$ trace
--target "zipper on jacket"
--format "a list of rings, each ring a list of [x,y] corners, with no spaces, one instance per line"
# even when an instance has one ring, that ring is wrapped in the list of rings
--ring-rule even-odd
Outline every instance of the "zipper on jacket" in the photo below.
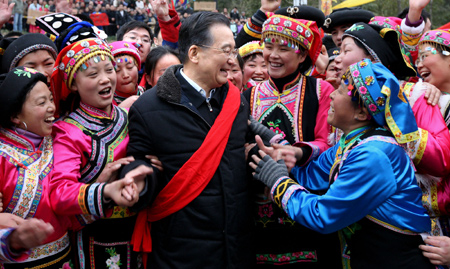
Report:
[[[187,109],[192,112],[192,113],[196,115],[203,120],[204,124],[205,122],[210,129],[211,127],[211,125],[199,114],[193,110],[188,107],[188,106],[178,103],[167,101],[169,103],[179,106],[183,107]]]
[[[209,101],[206,101],[208,107],[210,112],[213,112],[212,106],[211,106]]]

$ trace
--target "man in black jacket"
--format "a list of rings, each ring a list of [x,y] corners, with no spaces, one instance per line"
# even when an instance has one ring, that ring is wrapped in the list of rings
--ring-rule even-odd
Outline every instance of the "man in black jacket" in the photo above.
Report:
[[[119,4],[117,11],[115,15],[116,26],[118,30],[122,25],[132,20],[130,16],[125,9],[123,5],[124,4]]]
[[[237,54],[233,35],[229,27],[229,20],[223,15],[210,12],[198,12],[187,19],[181,27],[179,35],[179,48],[184,64],[170,67],[159,80],[156,86],[141,96],[129,110],[129,136],[128,155],[132,155],[137,160],[124,168],[123,174],[142,164],[150,165],[145,156],[149,154],[157,156],[162,163],[164,170],[147,177],[146,186],[135,209],[142,209],[134,232],[137,240],[133,242],[134,248],[148,253],[148,268],[250,268],[255,259],[251,254],[250,244],[251,218],[249,207],[249,191],[244,146],[249,130],[248,124],[249,106],[236,87],[227,82],[227,72],[231,67]],[[150,227],[146,221],[151,222],[151,247],[142,246],[149,243],[148,232],[142,232]]]

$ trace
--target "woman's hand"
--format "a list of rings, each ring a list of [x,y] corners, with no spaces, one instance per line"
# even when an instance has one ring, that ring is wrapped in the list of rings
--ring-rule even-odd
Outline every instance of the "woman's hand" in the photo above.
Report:
[[[0,229],[9,228],[14,228],[18,227],[18,225],[25,221],[24,219],[13,214],[9,213],[0,213]]]
[[[419,248],[423,251],[423,255],[429,259],[432,264],[437,265],[450,265],[450,238],[446,236],[430,236],[423,241],[428,245],[420,245]]]
[[[441,92],[438,88],[433,85],[429,83],[423,82],[423,86],[426,87],[425,90],[425,94],[424,96],[426,100],[427,98],[427,103],[432,105],[433,106],[434,106],[439,103],[440,98],[442,93]]]
[[[101,183],[106,182],[110,182],[114,181],[117,177],[118,170],[123,166],[127,165],[135,160],[133,156],[127,156],[129,157],[122,158],[116,161],[106,164],[106,165],[99,177],[98,176],[97,182]]]
[[[140,96],[134,95],[132,96],[131,96],[127,98],[122,102],[119,105],[119,107],[129,109],[139,97]]]
[[[282,0],[261,0],[261,6],[260,10],[265,13],[268,12],[275,12],[281,5]]]
[[[163,171],[164,170],[163,167],[162,163],[158,158],[157,156],[151,155],[145,155],[146,158],[149,159],[153,167],[157,168],[159,171]]]
[[[46,238],[54,232],[54,228],[51,224],[47,223],[42,220],[34,218],[30,218],[32,219],[23,220],[16,228],[11,234],[9,239],[11,249],[16,251],[27,250],[38,246],[42,244]]]
[[[301,158],[304,152],[300,148],[287,145],[272,144],[272,147],[265,146],[262,140],[259,136],[255,136],[255,139],[260,150],[267,154],[276,161],[283,160],[289,172],[295,165],[297,161],[297,157]]]

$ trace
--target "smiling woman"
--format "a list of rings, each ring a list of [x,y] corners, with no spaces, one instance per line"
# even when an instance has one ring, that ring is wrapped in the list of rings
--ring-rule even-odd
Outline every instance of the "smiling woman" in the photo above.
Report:
[[[113,100],[117,77],[114,68],[115,62],[108,45],[99,39],[92,38],[79,41],[63,49],[58,56],[56,64],[58,68],[52,75],[52,90],[58,105],[60,100],[66,101],[63,107],[62,119],[54,125],[54,148],[55,152],[54,173],[51,192],[56,195],[64,196],[65,192],[71,192],[71,186],[76,186],[83,183],[89,183],[80,193],[84,193],[107,192],[105,181],[113,181],[119,168],[133,160],[133,157],[125,158],[128,141],[128,118],[127,111],[113,104]],[[117,264],[128,264],[133,268],[137,268],[138,256],[136,252],[130,252],[129,243],[136,216],[125,207],[115,206],[112,215],[107,217],[103,211],[106,207],[105,200],[96,199],[94,203],[84,200],[81,196],[80,200],[74,199],[68,199],[67,203],[61,203],[56,206],[59,213],[64,214],[70,214],[73,206],[81,203],[84,210],[82,214],[93,214],[102,219],[92,223],[94,219],[79,216],[79,222],[74,229],[83,229],[76,234],[78,247],[73,248],[78,251],[78,262],[89,268],[106,268],[105,263],[113,261]],[[62,184],[58,182],[70,182]]]
[[[5,49],[2,60],[2,67],[3,73],[9,72],[9,71],[18,66],[23,66],[35,69],[43,74],[47,77],[47,83],[49,83],[57,53],[56,51],[56,47],[52,41],[46,36],[39,33],[33,34],[26,34],[20,37],[8,45]]]
[[[295,18],[299,15],[295,11],[303,8],[298,8],[284,15],[274,15],[268,18],[263,25],[261,41],[265,43],[262,49],[262,56],[257,56],[247,62],[249,67],[263,58],[270,76],[268,80],[257,83],[255,87],[243,92],[250,104],[252,117],[299,148],[305,155],[309,155],[313,152],[322,152],[329,148],[328,137],[331,127],[326,123],[330,100],[329,95],[334,89],[329,83],[319,79],[303,75],[303,72],[315,64],[322,46],[322,42],[316,22]],[[336,268],[340,266],[338,234],[323,235],[297,224],[276,207],[265,194],[265,189],[263,185],[254,184],[255,200],[255,211],[256,234],[254,242],[257,263],[264,266],[271,264],[296,267],[300,263],[308,263],[313,268]],[[324,21],[324,15],[320,10],[310,7],[310,11],[317,14],[316,21]],[[283,260],[274,259],[277,255],[289,257],[291,263],[285,264]],[[308,254],[300,255],[300,250]],[[259,77],[265,72],[259,72]]]
[[[422,193],[415,179],[413,167],[407,154],[401,144],[418,139],[419,133],[410,104],[401,100],[405,98],[400,90],[399,83],[392,73],[380,63],[373,64],[367,59],[350,66],[345,75],[345,81],[341,84],[340,89],[331,95],[331,107],[328,117],[328,121],[345,132],[338,144],[319,155],[315,155],[307,164],[294,167],[291,171],[296,180],[290,178],[284,162],[276,162],[263,152],[260,152],[262,160],[254,154],[251,166],[256,169],[254,177],[267,185],[270,189],[270,198],[295,221],[315,231],[322,233],[330,233],[341,230],[342,238],[346,244],[344,255],[351,255],[350,264],[353,269],[378,268],[435,268],[423,255],[418,247],[423,241],[421,234],[430,230],[431,222],[422,203]],[[388,260],[379,258],[386,250],[393,255]],[[316,195],[312,191],[322,191],[322,195]]]

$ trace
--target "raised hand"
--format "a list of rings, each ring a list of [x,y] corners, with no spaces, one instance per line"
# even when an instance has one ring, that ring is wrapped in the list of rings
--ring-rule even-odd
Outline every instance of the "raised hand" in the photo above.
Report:
[[[410,21],[410,22],[414,23],[420,20],[422,10],[429,4],[430,0],[409,0],[409,7],[408,18]]]
[[[68,14],[71,14],[72,12],[73,1],[69,0],[56,0],[55,7],[56,12],[60,12]]]
[[[265,13],[268,12],[275,12],[281,5],[282,0],[261,0],[261,6],[260,10]]]
[[[8,0],[0,0],[0,28],[7,22],[8,22],[12,15],[13,8],[15,4],[15,3],[8,4]]]
[[[158,19],[164,21],[168,21],[170,20],[169,11],[169,6],[167,1],[165,0],[150,0],[150,3],[154,12],[157,16]]]

